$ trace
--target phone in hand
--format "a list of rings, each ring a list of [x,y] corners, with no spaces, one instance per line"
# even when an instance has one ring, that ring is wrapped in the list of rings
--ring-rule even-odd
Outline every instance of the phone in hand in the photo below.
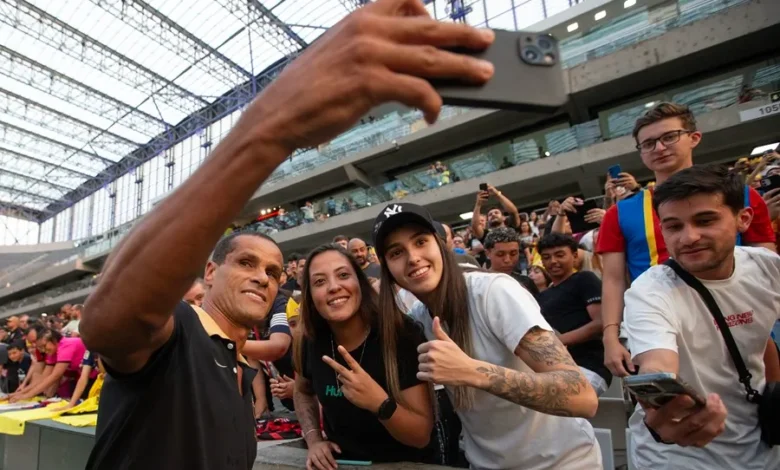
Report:
[[[572,233],[578,233],[587,232],[595,229],[599,227],[599,223],[589,223],[584,220],[586,214],[592,209],[598,208],[598,204],[596,199],[586,199],[581,206],[576,206],[576,212],[567,212],[567,217],[571,226]]]
[[[689,396],[697,405],[702,407],[706,405],[706,400],[702,397],[692,388],[674,374],[670,373],[655,373],[630,376],[623,379],[624,385],[631,394],[637,399],[656,408],[659,408],[678,396],[683,395]]]
[[[448,105],[515,110],[553,115],[568,102],[568,96],[565,89],[561,58],[557,39],[548,34],[534,32],[495,30],[495,40],[485,51],[476,51],[464,48],[448,49],[454,52],[471,56],[491,62],[494,66],[494,75],[488,82],[480,86],[453,80],[432,79],[430,82],[443,98],[443,102]]]
[[[617,179],[620,177],[620,173],[622,172],[621,166],[622,165],[618,164],[612,166],[608,168],[608,173],[611,179]]]
[[[780,175],[774,175],[764,178],[760,182],[759,193],[764,194],[775,189],[780,188]]]
[[[486,183],[481,183],[479,186],[479,190],[482,191],[488,191],[488,184]]]

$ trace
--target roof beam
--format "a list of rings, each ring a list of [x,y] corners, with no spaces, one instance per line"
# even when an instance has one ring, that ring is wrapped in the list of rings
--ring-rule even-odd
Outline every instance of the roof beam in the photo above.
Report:
[[[5,191],[12,194],[19,194],[30,198],[31,199],[38,200],[45,203],[50,203],[55,201],[55,199],[21,189],[2,185],[0,185],[0,190]]]
[[[110,153],[123,157],[139,146],[139,144],[109,131],[104,130],[85,122],[0,87],[0,111],[4,112],[19,119],[56,133],[64,135],[76,141],[92,141],[93,148],[98,148]]]
[[[167,149],[202,130],[213,123],[248,104],[254,97],[272,82],[294,58],[283,58],[255,78],[233,89],[217,99],[209,106],[189,116],[166,132],[162,133],[124,159],[107,168],[96,176],[88,180],[66,195],[59,201],[48,206],[47,210],[51,213],[55,214],[69,207],[74,203],[88,196],[112,181],[117,179],[143,163],[159,155]]]
[[[3,4],[10,4],[7,11],[0,7],[0,20],[14,28],[99,71],[148,95],[155,95],[168,105],[185,113],[191,113],[208,104],[207,101],[80,31],[24,0],[4,0]]]
[[[14,125],[0,121],[0,130],[9,141],[14,142],[14,140],[7,137],[9,133],[13,135],[15,133],[28,138],[32,139],[36,141],[40,141],[57,148],[65,153],[70,153],[85,157],[90,160],[100,164],[104,167],[113,164],[114,161],[103,157],[95,153],[79,149],[70,145],[50,138]],[[63,154],[59,159],[67,160]]]
[[[161,119],[139,110],[132,106],[75,80],[61,73],[7,48],[0,44],[0,73],[19,82],[109,120],[118,122],[122,125],[137,132],[151,137],[156,135],[170,125]]]
[[[273,47],[286,56],[295,55],[309,45],[305,41],[275,15],[256,0],[217,0],[218,3],[243,22],[245,26],[268,41]]]
[[[0,215],[2,215],[39,223],[44,218],[45,212],[29,208],[13,203],[0,200]]]
[[[43,169],[43,172],[50,173],[54,170],[59,170],[60,172],[75,178],[87,179],[93,176],[74,169],[66,167],[18,152],[14,150],[3,147],[0,147],[0,155],[5,154],[14,159],[20,159],[31,163]],[[36,174],[40,174],[42,172],[36,172]],[[2,164],[2,160],[0,160],[0,164]]]
[[[270,24],[284,32],[287,36],[298,44],[301,49],[308,47],[308,43],[299,36],[295,31],[282,21],[269,9],[263,5],[257,0],[247,0],[249,4],[259,12],[265,20],[261,20],[261,22]]]
[[[230,86],[234,86],[252,77],[250,73],[220,52],[144,1],[140,0],[90,0],[96,5],[146,35],[154,35],[158,39],[157,43],[202,69],[212,76],[216,76]],[[138,14],[128,14],[127,7],[133,8]]]
[[[73,189],[74,188],[65,186],[45,180],[44,180],[12,171],[2,167],[0,167],[0,175],[5,174],[12,176],[16,178],[24,180],[33,184],[38,184],[46,186],[54,190],[65,193]]]

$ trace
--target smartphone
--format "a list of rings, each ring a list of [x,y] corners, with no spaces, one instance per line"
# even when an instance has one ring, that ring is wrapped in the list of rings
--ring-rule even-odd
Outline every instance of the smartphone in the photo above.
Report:
[[[481,183],[479,186],[479,190],[482,191],[488,191],[488,184],[486,183]]]
[[[356,460],[340,459],[336,459],[336,463],[340,465],[355,466],[368,466],[372,465],[372,461]]]
[[[780,175],[774,175],[764,178],[760,181],[760,193],[764,194],[774,189],[780,188]]]
[[[683,381],[678,378],[675,374],[669,373],[656,373],[652,374],[643,374],[627,377],[623,379],[624,385],[634,397],[657,408],[662,406],[676,397],[680,395],[687,395],[692,398],[698,406],[706,406],[706,401],[699,394]]]
[[[616,179],[620,177],[620,173],[622,172],[621,165],[617,164],[610,167],[609,166],[608,172],[609,176],[613,179]]]
[[[268,361],[264,361],[265,364],[270,374],[273,379],[279,380],[280,376],[279,372],[272,362]]]
[[[568,97],[565,87],[558,42],[556,38],[548,34],[532,32],[495,30],[495,42],[485,51],[475,51],[462,48],[449,49],[453,52],[469,55],[484,60],[490,61],[495,67],[494,75],[486,84],[479,86],[467,84],[456,80],[430,80],[443,99],[444,104],[470,107],[504,109],[553,114],[567,103]]]
[[[578,233],[587,232],[595,229],[599,227],[599,223],[589,223],[584,220],[585,216],[589,210],[598,208],[598,204],[596,199],[586,199],[581,206],[576,206],[577,211],[573,213],[568,211],[567,215],[571,228],[572,233]]]

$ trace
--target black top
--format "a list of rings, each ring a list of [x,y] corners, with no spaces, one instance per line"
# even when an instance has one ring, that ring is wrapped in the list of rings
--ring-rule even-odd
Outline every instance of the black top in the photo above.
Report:
[[[4,359],[1,364],[4,370],[2,374],[6,377],[7,383],[7,393],[11,393],[16,391],[20,384],[25,378],[32,363],[30,355],[25,351],[20,361],[18,362],[11,361],[7,356],[7,352],[6,350]]]
[[[9,344],[19,340],[24,340],[24,333],[21,328],[17,328],[8,332],[6,337],[3,341],[4,343]]]
[[[367,267],[363,269],[363,271],[367,277],[372,278],[381,279],[381,265],[374,263],[370,263]]]
[[[205,470],[252,469],[256,455],[256,442],[251,383],[257,371],[237,361],[235,343],[227,338],[208,314],[198,315],[190,305],[181,302],[174,312],[174,330],[170,339],[157,351],[140,371],[126,375],[113,372],[108,364],[104,364],[107,374],[101,394],[95,442],[86,469],[112,470],[199,469]],[[238,366],[243,370],[241,388],[243,395],[239,394],[237,378]]]
[[[408,461],[421,462],[430,455],[429,449],[418,449],[404,445],[394,439],[373,413],[355,406],[342,395],[333,369],[322,361],[322,355],[333,356],[330,333],[302,343],[302,376],[310,380],[323,411],[325,432],[329,440],[338,444],[343,453],[334,455],[339,459],[364,460],[379,462]],[[397,356],[400,389],[404,390],[422,383],[416,376],[418,365],[417,346],[425,341],[422,330],[409,319],[399,339]],[[384,365],[377,332],[373,328],[365,343],[350,351],[350,355],[358,362],[362,356],[361,366],[383,389],[387,390]],[[332,343],[336,361],[346,366],[345,362],[336,349],[339,345]]]
[[[602,282],[594,273],[587,271],[575,273],[559,285],[550,287],[539,294],[538,301],[543,315],[553,328],[561,333],[566,333],[586,325],[591,319],[587,311],[587,306],[601,303]],[[596,339],[567,347],[576,364],[597,373],[610,385],[612,376],[604,364],[604,349],[602,340]]]
[[[298,284],[297,280],[294,276],[293,278],[288,279],[286,283],[281,286],[281,289],[284,289],[291,292],[298,291],[302,290],[301,289],[300,285]]]

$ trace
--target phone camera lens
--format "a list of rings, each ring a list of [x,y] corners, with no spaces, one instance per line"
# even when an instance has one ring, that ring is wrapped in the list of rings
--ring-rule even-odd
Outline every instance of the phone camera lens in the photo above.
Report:
[[[539,59],[540,55],[536,50],[532,49],[526,49],[524,53],[526,59],[532,62],[536,62]]]
[[[539,37],[537,42],[538,46],[542,49],[547,50],[551,49],[553,47],[551,42],[548,38],[544,37]]]

